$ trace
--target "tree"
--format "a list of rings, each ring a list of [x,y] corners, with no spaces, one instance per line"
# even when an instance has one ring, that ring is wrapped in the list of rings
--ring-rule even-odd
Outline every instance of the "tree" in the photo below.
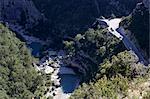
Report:
[[[129,86],[129,84],[127,83],[129,83],[127,78],[125,78],[120,75],[116,76],[115,76],[110,79],[106,79],[108,78],[106,76],[98,80],[94,83],[93,82],[88,84],[82,84],[82,86],[81,86],[76,90],[74,92],[71,96],[71,99],[100,99],[98,98],[107,99],[111,98],[116,99],[118,99],[119,95],[124,96],[126,95],[126,92]]]
[[[125,51],[124,52],[118,53],[116,57],[115,55],[109,60],[105,60],[101,65],[100,63],[99,69],[99,73],[97,74],[97,78],[100,78],[105,75],[109,78],[111,78],[111,77],[119,74],[125,77],[132,78],[139,75],[145,74],[147,70],[145,69],[143,64],[137,63],[138,61],[138,59],[136,55],[131,52]]]
[[[31,56],[30,52],[25,45],[26,44],[20,41],[20,40],[16,38],[15,34],[13,33],[7,28],[0,24],[0,94],[4,94],[2,95],[0,95],[1,99],[13,98],[24,99],[28,99],[36,95],[33,94],[38,90],[40,90],[37,88],[44,84],[44,82],[41,76],[40,76],[32,65],[32,62],[36,62],[36,60]]]
[[[0,90],[0,99],[9,99],[9,97],[6,92],[5,90]]]
[[[63,42],[65,46],[65,50],[66,48],[70,54],[73,54],[75,50],[73,44],[74,46],[74,42],[72,41],[65,41]]]
[[[83,72],[85,73],[87,77],[84,77],[82,78],[87,80],[87,81],[94,78],[96,73],[98,69],[98,64],[102,63],[104,59],[109,58],[107,59],[111,58],[111,56],[119,52],[125,48],[123,47],[119,48],[121,47],[118,45],[122,45],[122,42],[118,41],[120,40],[116,38],[111,35],[110,34],[107,30],[108,29],[103,29],[101,28],[97,29],[89,28],[85,33],[81,35],[82,34],[77,34],[73,40],[67,41],[64,42],[66,51],[68,51],[68,53],[71,53],[70,58],[71,59],[74,61],[75,61],[80,64],[81,67],[77,67],[80,68],[82,68]],[[85,70],[83,70],[84,68]],[[119,49],[121,50],[118,50]]]

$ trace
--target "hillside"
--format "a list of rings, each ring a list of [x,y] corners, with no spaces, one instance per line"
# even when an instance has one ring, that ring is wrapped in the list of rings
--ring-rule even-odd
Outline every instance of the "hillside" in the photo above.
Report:
[[[98,98],[107,99],[135,99],[133,98],[149,99],[150,97],[150,93],[149,95],[150,89],[149,87],[150,83],[150,77],[149,72],[150,74],[150,67],[149,69],[142,65],[143,64],[138,63],[136,58],[132,53],[125,51],[114,56],[109,60],[104,61],[103,63],[98,66],[98,71],[95,79],[92,81],[88,83],[84,83],[77,89],[74,92],[70,98],[71,99],[100,99]]]
[[[145,3],[139,3],[130,15],[124,18],[121,24],[126,30],[127,31],[131,32],[131,34],[134,38],[135,36],[136,42],[137,43],[138,43],[143,52],[143,53],[148,61],[149,57],[150,59],[149,54],[150,56],[149,49],[149,13],[150,15],[149,10],[150,12],[149,8],[148,8],[143,4]]]
[[[148,7],[148,0],[0,0],[0,99],[75,99],[150,99],[150,81],[149,32],[149,18],[150,10]]]
[[[92,1],[86,0],[71,0],[67,1],[65,0],[61,1],[57,0],[27,0],[19,0],[21,1],[13,0],[14,1],[9,0],[5,0],[5,1],[1,0],[1,4],[0,11],[1,11],[0,20],[13,24],[18,24],[23,27],[29,32],[28,35],[33,35],[41,39],[49,41],[49,46],[58,48],[62,47],[62,39],[69,36],[74,37],[77,33],[81,33],[86,31],[91,25],[95,20],[97,18],[101,16],[103,16],[107,18],[114,15],[118,17],[125,16],[126,16],[132,12],[132,11],[135,7],[137,2],[139,2],[142,0],[129,0],[125,1],[119,0],[90,0]],[[59,45],[55,46],[56,45],[52,42],[56,42],[56,41],[60,43]]]
[[[25,29],[32,28],[33,26],[38,24],[38,20],[42,19],[43,18],[44,18],[41,14],[36,8],[34,5],[34,3],[30,0],[18,0],[20,1],[16,0],[0,0],[0,12],[1,10],[0,16],[0,20],[6,22],[13,24],[20,24],[21,27],[22,25]]]
[[[91,25],[95,20],[97,18],[101,16],[109,17],[113,14],[118,17],[125,16],[132,12],[133,9],[135,8],[136,4],[139,0],[128,0],[124,1],[120,0],[89,0],[68,0],[70,1],[62,0],[64,1],[56,0],[44,0],[46,1],[40,0],[33,0],[34,3],[37,8],[43,14],[44,14],[47,19],[46,21],[41,21],[41,24],[37,25],[34,30],[33,28],[31,31],[34,35],[40,37],[45,38],[49,37],[50,40],[60,42],[61,44],[61,40],[67,36],[74,36],[78,33],[82,33],[86,31]]]
[[[16,98],[20,99],[32,99],[30,98],[37,96],[42,95],[40,91],[44,90],[43,89],[42,85],[44,84],[43,77],[39,75],[35,69],[32,65],[33,62],[36,62],[34,58],[32,57],[30,52],[25,45],[25,43],[21,42],[17,37],[16,39],[16,35],[7,28],[0,23],[0,99],[12,99]]]

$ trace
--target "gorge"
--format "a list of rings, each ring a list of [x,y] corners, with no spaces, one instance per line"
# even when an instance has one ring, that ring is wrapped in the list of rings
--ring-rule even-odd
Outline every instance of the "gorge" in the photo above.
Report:
[[[64,0],[24,0],[0,0],[0,23],[2,24],[2,28],[0,28],[0,32],[4,40],[0,40],[1,51],[0,56],[0,65],[0,79],[3,78],[11,82],[6,84],[8,87],[3,86],[3,80],[0,81],[0,89],[0,95],[5,90],[9,98],[11,97],[15,98],[16,97],[21,98],[29,95],[28,99],[38,99],[36,98],[43,99],[89,99],[110,98],[121,97],[119,98],[127,97],[126,93],[131,86],[131,82],[140,77],[149,83],[149,63],[148,44],[143,42],[147,42],[148,29],[149,23],[146,23],[147,15],[149,16],[149,9],[147,4],[148,0],[128,0],[124,1],[120,0],[72,0],[68,1]],[[19,62],[22,62],[23,69],[29,66],[34,67],[33,74],[36,72],[35,81],[30,86],[25,83],[19,90],[11,88],[18,91],[9,92],[12,79],[11,75],[20,75],[18,71],[22,70],[19,66]],[[10,56],[6,54],[6,56],[2,55],[2,53],[6,53],[3,47],[5,44],[9,53],[11,53]],[[15,49],[25,55],[25,58],[17,52],[15,58],[12,54]],[[10,33],[15,39],[7,45]],[[23,44],[30,50],[28,55],[24,49],[22,49]],[[144,98],[144,94],[149,92],[149,89],[145,88],[144,93],[141,94]],[[21,90],[25,86],[27,86],[28,93]],[[16,82],[12,82],[17,85],[21,83],[20,78]],[[9,57],[7,62],[3,62],[5,57]],[[139,40],[139,37],[141,30],[143,34]],[[30,53],[32,57],[36,60],[30,60]],[[135,28],[140,19],[140,25]],[[8,32],[5,37],[2,32]],[[8,73],[8,68],[14,73]],[[42,82],[42,84],[37,85],[38,82]],[[20,58],[19,61],[17,60],[16,56]],[[20,40],[15,41],[17,37]],[[23,61],[29,61],[29,64]],[[6,68],[6,70],[2,69],[1,68],[2,67]],[[8,78],[4,76],[2,75],[8,75]],[[143,26],[144,29],[138,28]],[[4,66],[8,63],[8,67]],[[19,77],[24,78],[24,75]],[[22,94],[17,95],[17,92]],[[15,43],[17,42],[24,42],[22,43]],[[10,47],[15,46],[14,49]],[[3,30],[5,26],[6,30]],[[117,82],[119,78],[120,82]],[[15,69],[17,69],[15,74]],[[31,76],[31,78],[35,78]]]

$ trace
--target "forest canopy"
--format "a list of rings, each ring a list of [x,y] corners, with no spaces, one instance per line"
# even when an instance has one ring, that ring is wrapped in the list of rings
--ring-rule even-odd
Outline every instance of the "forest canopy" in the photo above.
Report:
[[[42,89],[37,88],[43,85],[43,78],[39,75],[38,74],[34,67],[32,66],[32,62],[35,62],[35,59],[31,56],[30,52],[25,45],[26,44],[20,41],[20,40],[16,38],[16,35],[7,28],[1,24],[0,25],[0,99],[8,99],[12,98],[25,99],[31,99],[31,97],[34,97],[36,93]]]

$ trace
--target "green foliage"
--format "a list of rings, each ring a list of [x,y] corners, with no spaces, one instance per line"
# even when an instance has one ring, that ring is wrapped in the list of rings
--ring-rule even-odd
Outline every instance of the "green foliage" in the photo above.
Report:
[[[45,16],[47,20],[40,20],[38,25],[36,26],[32,29],[30,31],[33,35],[38,37],[42,39],[44,38],[45,39],[49,38],[52,42],[53,40],[54,46],[52,47],[60,47],[63,37],[67,35],[68,36],[74,37],[77,33],[84,33],[87,29],[95,20],[97,18],[101,16],[109,17],[113,14],[118,17],[119,16],[120,17],[123,15],[128,15],[132,10],[135,6],[138,0],[125,0],[127,1],[119,0],[117,2],[117,4],[108,4],[112,1],[110,0],[65,0],[32,0],[39,11]],[[59,42],[58,43],[56,46],[55,42]],[[98,8],[101,11],[97,11]]]
[[[0,25],[0,94],[3,94],[2,96],[0,95],[0,97],[5,97],[0,99],[14,98],[23,99],[28,99],[36,95],[33,94],[38,90],[37,88],[42,85],[44,84],[43,81],[43,77],[42,77],[36,72],[34,67],[32,66],[32,62],[35,62],[35,60],[31,55],[29,51],[26,47],[24,43],[23,43],[18,39],[16,38],[15,34],[10,31],[5,27],[1,24]]]
[[[100,99],[98,98],[107,99],[121,99],[126,97],[131,94],[127,92],[129,88],[133,88],[134,91],[133,85],[130,83],[134,83],[135,88],[139,87],[139,83],[143,83],[149,79],[149,68],[145,68],[143,64],[137,63],[138,60],[136,56],[131,52],[126,51],[119,53],[115,56],[115,54],[109,61],[108,59],[103,62],[99,67],[99,72],[95,73],[97,74],[96,79],[92,82],[88,84],[89,83],[84,83],[76,90],[74,92],[70,98],[73,99]],[[144,99],[149,99],[149,93],[148,93],[144,95]],[[148,89],[147,87],[146,91]]]
[[[6,92],[5,90],[0,90],[0,99],[9,99],[9,97]]]
[[[67,48],[68,53],[70,53],[72,54],[72,58],[75,58],[75,60],[81,63],[81,68],[83,68],[87,71],[85,71],[88,75],[88,77],[83,77],[84,79],[88,79],[92,78],[92,79],[94,78],[96,73],[98,69],[98,64],[102,63],[104,59],[109,58],[107,59],[111,58],[112,55],[116,54],[124,49],[122,42],[120,42],[120,40],[114,37],[109,33],[107,29],[97,29],[95,30],[91,28],[87,30],[83,35],[79,34],[71,41],[66,41],[64,42],[65,46],[66,50]],[[83,66],[85,67],[82,67]]]
[[[111,55],[115,53],[116,49],[114,46],[118,47],[116,46],[121,42],[118,39],[112,36],[108,33],[109,32],[104,30],[106,29],[99,29],[95,30],[93,29],[89,29],[89,30],[85,32],[84,37],[85,35],[85,39],[82,39],[80,42],[82,46],[80,50],[82,50],[90,56],[94,58],[95,56],[95,58],[97,57],[98,59],[99,56],[100,61],[102,58],[110,57]],[[98,54],[98,57],[96,55]]]
[[[92,29],[88,29],[90,30],[86,31],[84,35],[78,34],[77,35],[75,38],[75,41],[66,41],[64,42],[66,46],[65,47],[65,48],[72,49],[74,46],[75,51],[77,52],[82,50],[83,51],[87,54],[95,59],[99,57],[99,59],[108,57],[112,56],[115,52],[116,49],[117,51],[117,45],[121,42],[118,39],[110,35],[106,29],[98,29],[96,30]],[[116,47],[116,48],[114,47],[115,45]],[[98,57],[96,56],[97,54],[98,56]]]
[[[84,38],[81,34],[77,34],[75,38],[76,41],[79,41]]]
[[[120,22],[120,26],[123,26],[126,30],[131,23],[132,21],[132,15],[128,15],[130,16],[122,17],[122,21]]]
[[[106,48],[107,47],[104,46],[100,47],[97,51],[97,55],[101,55],[102,57],[106,52]]]
[[[74,42],[72,41],[65,41],[63,42],[65,46],[65,49],[67,49],[69,53],[70,54],[74,53],[75,50],[73,44],[74,46]]]
[[[148,92],[143,96],[143,99],[150,99],[150,91],[146,91]]]
[[[132,78],[138,75],[141,75],[146,73],[144,67],[144,65],[140,64],[141,63],[136,64],[138,61],[137,57],[133,54],[131,52],[125,51],[123,52],[122,52],[118,54],[116,55],[118,56],[112,56],[111,60],[106,60],[101,64],[100,64],[99,68],[99,72],[96,77],[99,78],[100,78],[105,75],[109,78],[111,78],[113,76],[120,74],[125,77]]]
[[[124,95],[125,97],[126,93],[126,92],[129,86],[128,83],[128,79],[123,77],[120,75],[116,76],[115,76],[110,79],[108,79],[105,77],[102,78],[97,81],[95,82],[97,83],[84,84],[81,86],[76,90],[75,91],[70,98],[71,99],[99,99],[101,97],[103,99],[118,99],[118,96],[119,94],[123,96]]]

